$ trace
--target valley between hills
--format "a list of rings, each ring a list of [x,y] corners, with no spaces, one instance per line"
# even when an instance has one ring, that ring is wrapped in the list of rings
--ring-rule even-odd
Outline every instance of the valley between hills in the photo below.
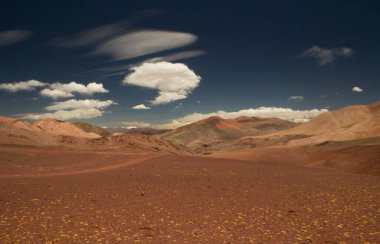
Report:
[[[323,113],[305,123],[295,123],[275,118],[240,117],[232,119],[212,117],[175,129],[166,131],[149,128],[127,131],[101,128],[91,124],[45,119],[30,123],[12,118],[0,117],[0,243],[24,242],[79,243],[135,242],[172,243],[208,242],[219,243],[280,243],[376,243],[380,242],[379,222],[380,214],[380,101],[374,104],[347,107],[339,110]]]

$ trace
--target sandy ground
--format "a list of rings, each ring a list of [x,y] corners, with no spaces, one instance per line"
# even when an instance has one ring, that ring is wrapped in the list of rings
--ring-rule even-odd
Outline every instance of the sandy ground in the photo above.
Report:
[[[26,148],[0,147],[0,243],[30,242],[35,243],[51,242],[56,243],[114,243],[145,242],[154,243],[282,243],[340,243],[380,243],[380,177],[346,174],[335,170],[301,167],[269,163],[258,163],[228,159],[157,154],[135,154],[127,153],[45,150]]]

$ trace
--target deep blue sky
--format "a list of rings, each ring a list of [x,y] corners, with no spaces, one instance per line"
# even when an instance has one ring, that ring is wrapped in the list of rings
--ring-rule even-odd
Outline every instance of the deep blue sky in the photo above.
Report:
[[[97,124],[113,126],[122,121],[143,121],[153,123],[164,123],[168,120],[184,116],[193,112],[208,113],[219,110],[236,111],[249,108],[268,107],[278,107],[304,110],[318,108],[335,109],[354,104],[368,104],[380,99],[380,3],[376,1],[243,1],[125,1],[95,1],[2,1],[0,8],[0,32],[11,30],[28,30],[33,33],[29,38],[13,44],[0,46],[0,83],[9,83],[34,79],[48,83],[57,82],[66,83],[72,81],[84,84],[94,81],[102,83],[109,93],[74,97],[73,99],[87,99],[112,100],[119,104],[110,106],[102,116],[86,120]],[[148,29],[154,29],[190,33],[199,37],[198,41],[190,45],[123,61],[109,62],[110,58],[105,56],[86,56],[93,47],[63,48],[56,45],[52,40],[58,37],[69,37],[85,30],[122,21],[126,22],[125,33]],[[122,64],[134,64],[146,59],[191,50],[204,50],[206,54],[195,58],[173,61],[185,64],[198,75],[202,77],[200,84],[187,98],[162,105],[152,106],[152,110],[131,110],[132,106],[155,99],[158,91],[134,86],[122,86],[121,81],[125,75],[105,76],[99,72],[89,72],[104,67]],[[16,93],[0,91],[0,115],[14,117],[19,114],[47,112],[43,109],[54,101],[42,96],[37,91],[20,91]],[[301,54],[313,46],[317,46],[330,50],[346,47],[354,52],[348,57],[336,57],[332,62],[325,65],[318,64],[318,60]],[[304,96],[302,101],[287,101],[290,96]],[[356,85],[364,91],[356,94],[350,90]],[[180,109],[174,109],[181,103]]]

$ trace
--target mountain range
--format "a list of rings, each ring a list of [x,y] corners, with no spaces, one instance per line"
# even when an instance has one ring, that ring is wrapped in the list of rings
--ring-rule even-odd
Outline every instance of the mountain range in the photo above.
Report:
[[[238,159],[259,162],[266,162],[297,165],[309,167],[325,167],[350,173],[380,175],[380,101],[373,104],[346,107],[340,110],[322,113],[309,121],[304,123],[295,123],[275,118],[240,117],[233,119],[226,119],[215,116],[202,120],[168,131],[162,131],[150,128],[145,128],[129,131],[104,129],[94,125],[80,122],[68,122],[52,119],[43,119],[30,123],[12,118],[0,117],[0,144],[10,146],[55,147],[60,148],[94,150],[119,150],[133,152],[155,152],[179,154],[202,155],[206,157],[217,157]]]

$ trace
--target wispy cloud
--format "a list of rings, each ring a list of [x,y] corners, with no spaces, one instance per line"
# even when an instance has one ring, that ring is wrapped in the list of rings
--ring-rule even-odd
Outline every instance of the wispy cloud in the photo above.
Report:
[[[352,92],[356,93],[360,93],[363,92],[363,89],[357,86],[356,86],[352,88]]]
[[[65,37],[59,37],[52,40],[51,43],[56,46],[60,47],[69,48],[86,46],[93,45],[97,45],[116,37],[123,34],[134,24],[139,21],[152,17],[156,16],[162,13],[162,10],[151,9],[138,12],[131,18],[127,20],[109,24],[99,26],[82,31],[71,36]]]
[[[165,129],[170,129],[175,128],[189,124],[194,122],[200,120],[213,116],[219,116],[223,118],[236,118],[240,116],[258,117],[267,118],[278,118],[294,122],[305,122],[316,116],[321,113],[329,111],[326,109],[298,110],[294,110],[290,108],[264,107],[258,108],[253,108],[241,110],[234,112],[219,111],[205,114],[201,113],[195,113],[182,117],[172,120],[165,124],[157,125],[154,127]]]
[[[52,40],[51,43],[59,47],[69,48],[74,47],[79,47],[89,45],[94,45],[103,41],[105,41],[122,32],[126,24],[123,22],[119,22],[111,24],[99,26],[91,29],[80,32],[70,37],[59,37]]]
[[[162,57],[158,57],[150,59],[143,61],[144,62],[148,62],[152,63],[164,61],[170,62],[192,58],[202,56],[206,54],[206,52],[202,50],[190,50],[192,51],[188,51],[180,52],[168,55]]]
[[[23,81],[10,83],[6,83],[0,84],[0,90],[3,90],[9,92],[28,91],[34,90],[39,87],[43,87],[49,85],[46,83],[35,80],[29,80],[27,81]]]
[[[140,66],[131,68],[132,73],[125,77],[125,78],[122,82],[126,85],[133,85],[158,90],[158,96],[151,102],[153,105],[164,104],[174,101],[187,98],[187,96],[200,84],[201,77],[197,75],[184,64],[180,63],[159,62],[157,63],[145,63]]]
[[[104,109],[112,105],[118,104],[109,99],[105,101],[89,99],[81,100],[76,100],[72,99],[67,101],[57,102],[53,103],[45,108],[46,110],[52,112],[42,113],[34,113],[22,114],[18,116],[23,119],[28,119],[35,120],[45,118],[53,118],[62,120],[79,119],[88,119],[101,116],[105,113]]]
[[[327,49],[329,48],[323,48],[316,45],[312,47],[311,48],[304,51],[301,56],[313,58],[317,60],[319,65],[323,66],[329,64],[331,64],[337,57],[341,57],[346,58],[352,56],[354,52],[351,48],[343,47]]]
[[[290,96],[288,99],[289,102],[293,101],[296,102],[300,102],[304,100],[304,97],[302,96]]]
[[[131,108],[134,110],[147,110],[151,109],[151,108],[143,104],[138,104],[140,105],[136,105]]]
[[[92,108],[90,109],[85,109],[65,110],[61,110],[50,113],[45,113],[35,114],[31,113],[27,114],[22,114],[18,116],[22,119],[26,119],[35,120],[46,118],[52,118],[61,120],[80,119],[88,119],[102,116],[104,112],[105,111],[98,109]]]
[[[188,33],[168,31],[158,30],[140,30],[121,35],[120,35],[97,46],[89,55],[104,55],[111,56],[115,60],[129,59],[176,48],[182,47],[194,43],[199,38],[192,34]]]
[[[28,30],[7,30],[9,31],[4,31],[0,32],[0,47],[3,46],[11,45],[25,40],[29,38],[32,34],[32,32]]]
[[[136,128],[141,128],[150,127],[151,124],[146,122],[140,121],[134,121],[130,122],[122,122],[121,124],[125,126],[125,127],[129,129]]]

